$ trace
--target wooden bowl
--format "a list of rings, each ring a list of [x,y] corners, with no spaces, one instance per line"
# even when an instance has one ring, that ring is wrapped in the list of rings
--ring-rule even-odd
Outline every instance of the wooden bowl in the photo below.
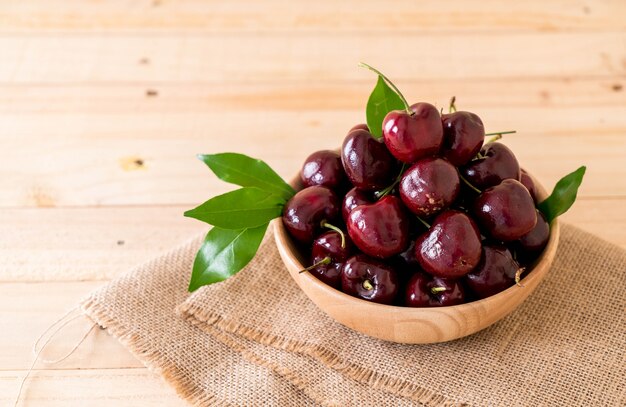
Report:
[[[350,296],[325,284],[309,273],[298,273],[308,265],[308,261],[284,228],[281,218],[277,218],[273,222],[276,243],[283,261],[292,277],[308,297],[324,312],[340,323],[354,330],[369,336],[396,343],[423,344],[449,341],[473,334],[489,326],[509,314],[521,304],[535,289],[548,272],[555,256],[559,239],[559,223],[555,219],[551,225],[551,234],[548,244],[532,269],[523,279],[520,286],[515,285],[493,296],[469,303],[454,306],[427,308],[415,308],[378,304]],[[534,178],[540,200],[547,197],[545,190]],[[291,184],[297,187],[300,181],[296,180]]]

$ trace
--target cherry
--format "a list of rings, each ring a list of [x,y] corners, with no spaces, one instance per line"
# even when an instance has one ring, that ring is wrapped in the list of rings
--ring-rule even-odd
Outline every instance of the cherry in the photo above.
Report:
[[[324,233],[315,239],[312,246],[311,257],[313,266],[307,269],[309,271],[320,280],[333,287],[339,289],[341,285],[341,270],[345,261],[352,253],[354,249],[353,245],[348,236],[344,233],[343,235],[336,231],[332,230]]]
[[[479,189],[483,189],[497,185],[502,181],[506,179],[520,180],[520,166],[514,154],[508,147],[501,143],[495,142],[484,144],[480,151],[481,157],[470,162],[461,171],[463,176],[474,186]]]
[[[366,125],[368,124],[360,123],[362,124],[358,124],[352,127],[348,132],[349,133],[355,130],[364,130],[369,132],[369,127]]]
[[[464,165],[474,158],[481,148],[483,144],[485,136],[485,132],[483,124],[480,118],[473,113],[461,111],[442,115],[443,135],[442,156],[454,165],[459,166]]]
[[[528,190],[531,195],[531,196],[536,203],[537,201],[537,192],[535,184],[533,180],[527,172],[523,169],[521,169],[520,181]]]
[[[341,189],[347,181],[343,168],[340,155],[334,151],[326,150],[321,150],[310,155],[305,161],[301,170],[301,178],[305,187],[317,185],[325,186],[333,190]]]
[[[537,222],[537,217],[534,202],[526,187],[517,180],[507,179],[498,185],[487,189],[481,193],[475,201],[473,207],[473,213],[480,226],[490,235],[494,238],[501,241],[511,241],[519,239],[534,228]]]
[[[449,306],[461,304],[465,302],[465,290],[458,280],[447,279],[438,277],[434,277],[422,272],[418,272],[411,277],[406,286],[405,295],[405,305],[412,307],[430,307]]]
[[[346,174],[354,186],[362,190],[372,191],[379,190],[389,185],[395,175],[396,169],[396,162],[383,143],[377,140],[366,130],[357,129],[350,132],[345,139],[342,146],[341,155],[343,166]]]
[[[399,254],[398,256],[402,264],[403,268],[415,270],[420,268],[420,266],[415,255],[415,240],[411,240],[407,249]]]
[[[369,204],[374,201],[372,197],[366,192],[360,190],[356,188],[353,188],[347,192],[343,199],[342,206],[342,214],[343,220],[347,223],[349,215],[354,208],[360,205]]]
[[[341,275],[341,286],[344,293],[360,298],[371,301],[384,304],[390,304],[394,301],[399,289],[398,278],[396,273],[393,268],[379,261],[361,254],[349,258],[344,264]]]
[[[438,277],[451,278],[457,278],[470,272],[480,261],[481,251],[481,240],[477,226],[467,215],[462,212],[454,210],[447,210],[437,216],[428,231],[417,238],[415,246],[415,256],[424,270]]]
[[[286,204],[283,211],[282,220],[287,230],[293,238],[303,243],[310,243],[319,232],[323,226],[322,224],[326,222],[332,223],[339,219],[340,206],[338,197],[328,188],[321,186],[311,186],[300,191],[293,196]]]
[[[537,210],[537,222],[535,226],[531,231],[524,235],[518,240],[516,245],[518,250],[517,252],[521,260],[528,263],[535,259],[543,250],[547,244],[550,236],[550,226],[547,221],[544,214],[541,211]]]
[[[441,119],[439,112],[433,105],[426,103],[417,103],[410,106],[410,112],[402,110],[393,110],[386,115],[383,121],[383,133],[384,141],[392,155],[402,162],[411,163],[420,158],[433,155],[439,152],[443,138],[443,131]]]
[[[429,217],[437,213],[451,205],[459,194],[460,188],[460,183],[457,170],[454,166],[444,159],[430,157],[419,160],[408,169],[402,177],[399,186],[399,194],[404,204],[414,213],[419,216]]]
[[[410,220],[399,198],[389,195],[374,203],[367,205],[360,205],[353,209],[348,218],[347,225],[348,233],[357,247],[365,253],[373,257],[386,258],[400,253],[405,250],[409,243],[409,230]]]
[[[516,275],[521,272],[520,266],[514,259],[509,249],[501,245],[484,245],[483,252],[479,265],[465,277],[466,285],[480,298],[485,298],[495,294],[515,284]]]

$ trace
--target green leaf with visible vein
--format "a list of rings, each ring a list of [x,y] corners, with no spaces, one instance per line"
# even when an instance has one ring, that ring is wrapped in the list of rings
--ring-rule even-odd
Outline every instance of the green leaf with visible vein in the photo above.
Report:
[[[246,187],[255,187],[273,192],[276,195],[283,197],[285,201],[291,198],[295,193],[294,189],[288,184],[272,169],[262,160],[252,158],[243,154],[233,153],[219,153],[221,154],[198,155],[198,158],[204,162],[221,180],[241,186]]]
[[[385,117],[391,110],[404,110],[405,106],[401,98],[386,82],[379,74],[377,84],[371,93],[366,106],[366,121],[371,133],[374,137],[379,138],[382,136],[382,124]]]
[[[236,230],[223,229],[215,227],[209,231],[195,259],[189,287],[190,293],[202,286],[224,281],[244,268],[252,259],[255,255],[269,224],[265,224],[258,227]]]
[[[284,198],[275,195],[270,191],[252,187],[246,187],[214,197],[193,209],[185,212],[185,216],[194,218],[215,226],[225,229],[235,229],[254,228],[260,226],[281,215],[284,204]]]
[[[576,199],[578,190],[582,182],[586,170],[586,166],[582,166],[575,171],[567,175],[557,182],[551,195],[545,200],[538,205],[539,210],[545,215],[549,224],[552,220],[566,212],[573,204]]]

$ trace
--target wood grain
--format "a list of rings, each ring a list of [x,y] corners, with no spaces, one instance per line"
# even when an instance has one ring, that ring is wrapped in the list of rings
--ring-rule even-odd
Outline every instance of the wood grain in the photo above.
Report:
[[[144,368],[134,369],[95,369],[45,370],[35,371],[26,384],[20,406],[56,407],[79,406],[107,407],[112,405],[125,407],[148,406],[158,407],[163,406],[189,406],[186,402],[179,398],[171,387],[165,385],[162,378]],[[20,382],[25,373],[24,371],[1,371],[0,376],[0,403],[4,406],[13,406]]]
[[[355,13],[355,3],[327,0],[317,1],[304,7],[296,2],[242,0],[235,2],[188,0],[179,1],[149,0],[130,3],[124,0],[102,1],[25,0],[17,2],[0,3],[0,26],[4,32],[42,32],[105,31],[114,33],[134,31],[166,33],[179,32],[288,32],[338,32],[400,32],[501,31],[599,31],[622,29],[626,26],[622,17],[626,11],[624,3],[616,0],[587,2],[530,0],[522,3],[513,3],[491,0],[468,6],[468,2],[459,0],[439,1],[420,1],[418,9],[412,0],[395,1],[392,8],[384,2],[359,2]]]
[[[626,35],[619,32],[593,33],[516,33],[506,36],[481,33],[448,34],[435,37],[414,35],[399,36],[342,34],[324,35],[306,34],[290,36],[267,34],[225,34],[220,36],[184,35],[147,37],[143,35],[108,36],[104,35],[57,35],[1,36],[0,44],[5,62],[0,65],[0,83],[50,83],[157,82],[280,82],[317,80],[338,82],[360,78],[372,78],[371,72],[356,68],[357,61],[366,61],[397,80],[417,77],[423,80],[447,78],[454,79],[504,78],[623,77],[626,72]],[[388,52],[390,43],[401,52]],[[147,58],[151,64],[142,63]]]
[[[469,4],[463,0],[435,1],[362,2],[322,0],[316,2],[184,0],[26,0],[0,2],[0,152],[0,326],[8,328],[0,338],[0,405],[9,404],[31,359],[30,346],[42,330],[96,286],[207,228],[180,215],[184,209],[228,188],[192,157],[199,152],[236,150],[266,159],[282,176],[291,177],[307,154],[316,149],[336,147],[346,129],[363,119],[363,107],[373,83],[373,76],[355,66],[363,59],[385,70],[411,99],[433,101],[444,107],[451,95],[456,95],[462,108],[480,113],[490,130],[518,129],[519,133],[506,139],[524,164],[549,187],[563,174],[584,163],[590,167],[578,202],[563,218],[626,248],[626,166],[626,119],[623,113],[626,103],[626,3],[620,0],[503,2],[491,0]],[[105,332],[96,331],[75,354],[58,366],[40,366],[26,387],[24,406],[184,405],[171,389],[144,368]],[[51,345],[49,358],[71,346],[86,321],[79,321]]]

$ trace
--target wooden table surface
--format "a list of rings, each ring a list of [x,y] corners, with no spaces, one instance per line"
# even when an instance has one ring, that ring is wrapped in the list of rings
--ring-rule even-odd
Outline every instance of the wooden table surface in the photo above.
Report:
[[[478,113],[490,131],[515,129],[519,133],[505,138],[524,166],[551,188],[559,177],[586,163],[588,172],[577,203],[564,219],[626,248],[626,3],[622,0],[591,1],[529,0],[524,2],[482,1],[472,6],[467,1],[398,1],[391,7],[382,2],[362,1],[146,0],[11,0],[0,2],[0,294],[0,405],[12,405],[21,379],[33,360],[31,346],[43,330],[94,288],[206,228],[201,223],[182,217],[182,211],[226,189],[194,156],[198,153],[237,151],[263,158],[286,178],[293,174],[310,151],[338,146],[348,128],[364,119],[364,106],[376,78],[356,65],[363,60],[385,71],[412,101],[423,100],[442,106],[455,94],[458,107]],[[148,371],[105,331],[96,330],[69,359],[54,365],[37,364],[25,387],[22,406],[185,405],[157,375]],[[43,357],[54,358],[71,348],[88,324],[78,320],[51,342]]]

